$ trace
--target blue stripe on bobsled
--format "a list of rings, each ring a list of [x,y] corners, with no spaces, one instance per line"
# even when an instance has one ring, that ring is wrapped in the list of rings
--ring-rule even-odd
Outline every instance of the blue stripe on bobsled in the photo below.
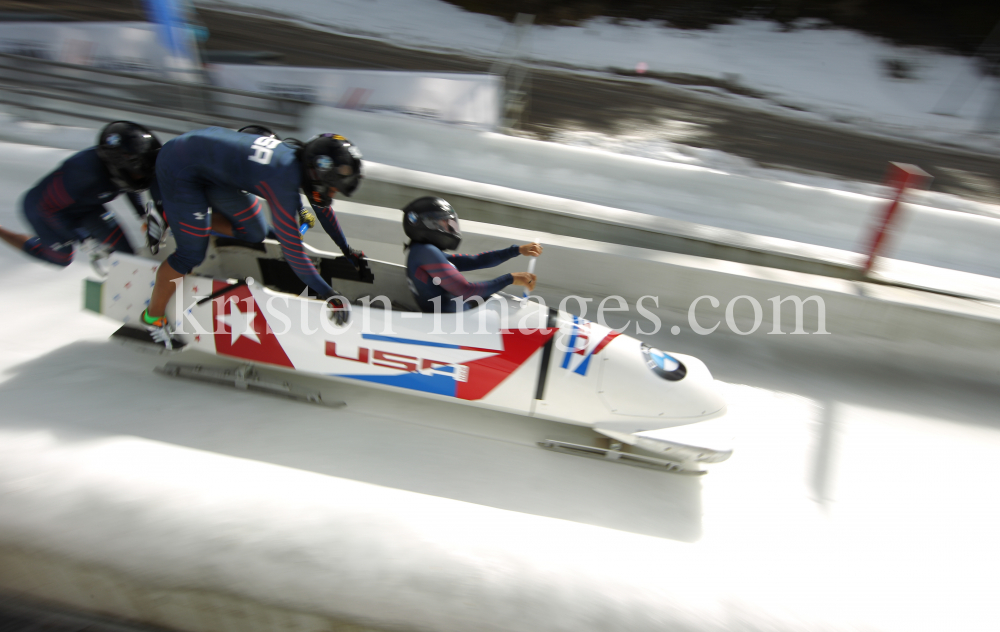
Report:
[[[362,334],[362,339],[391,342],[423,346],[454,349],[461,349],[462,347],[458,345],[410,339],[388,336],[372,334]]]
[[[454,397],[456,393],[456,382],[454,378],[448,375],[432,374],[427,375],[415,372],[388,376],[366,375],[335,375],[339,377],[371,382],[429,393]]]
[[[573,327],[567,350],[565,353],[561,368],[568,368],[570,361],[570,359],[574,351],[574,347],[577,336],[577,327],[578,319],[574,314],[572,317],[573,321]]]

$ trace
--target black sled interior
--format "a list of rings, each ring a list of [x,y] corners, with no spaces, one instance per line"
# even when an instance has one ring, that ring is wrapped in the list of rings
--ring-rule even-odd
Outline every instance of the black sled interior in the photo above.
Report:
[[[408,286],[405,267],[401,265],[369,259],[357,270],[346,257],[318,250],[304,244],[304,248],[323,279],[353,303],[362,304],[368,300],[374,308],[384,308],[386,298],[394,311],[419,311]],[[272,290],[300,296],[308,289],[284,259],[279,242],[269,239],[255,245],[230,238],[214,237],[204,262],[194,270],[195,274],[222,279],[243,280],[250,277]]]

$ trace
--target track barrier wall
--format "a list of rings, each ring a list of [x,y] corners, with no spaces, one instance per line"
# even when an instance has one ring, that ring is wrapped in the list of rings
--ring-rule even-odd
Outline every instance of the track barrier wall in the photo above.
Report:
[[[560,198],[570,204],[575,201],[703,226],[706,233],[718,228],[843,251],[830,262],[838,267],[851,258],[863,263],[857,253],[863,253],[884,207],[884,199],[861,194],[731,174],[707,168],[665,162],[442,125],[413,119],[315,106],[303,118],[303,135],[336,130],[357,143],[368,160],[417,172],[404,181],[371,179],[359,191],[357,201],[394,206],[401,195],[396,186],[420,189],[419,179],[429,174]],[[906,216],[882,253],[887,257],[985,275],[1000,276],[1000,260],[992,255],[1000,239],[1000,219],[907,203]],[[441,180],[428,179],[425,192],[466,195],[464,191],[450,191]],[[516,210],[522,205],[514,201],[506,206]]]

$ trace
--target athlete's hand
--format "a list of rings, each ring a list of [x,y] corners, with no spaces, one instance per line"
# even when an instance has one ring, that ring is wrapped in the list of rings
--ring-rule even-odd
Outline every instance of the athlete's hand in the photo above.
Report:
[[[329,318],[338,326],[343,326],[347,324],[350,318],[351,309],[349,301],[343,295],[335,294],[325,300]]]
[[[362,250],[354,248],[348,248],[343,254],[356,269],[360,269],[361,261],[366,258],[365,254]]]
[[[535,274],[524,272],[518,272],[516,273],[512,273],[514,285],[522,286],[527,288],[530,290],[534,290],[535,285],[537,278]]]
[[[543,248],[540,244],[536,242],[530,243],[519,246],[520,255],[525,256],[530,256],[535,257],[539,256],[542,252]]]
[[[311,229],[315,224],[316,220],[316,216],[310,208],[304,207],[298,211],[298,220],[299,226],[307,225]]]

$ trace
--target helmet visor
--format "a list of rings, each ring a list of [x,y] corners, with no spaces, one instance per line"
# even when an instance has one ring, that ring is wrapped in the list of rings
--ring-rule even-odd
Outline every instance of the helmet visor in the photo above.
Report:
[[[438,225],[441,230],[450,234],[460,234],[458,222],[457,218],[453,217],[447,217],[438,220]]]
[[[361,176],[360,173],[356,172],[353,166],[348,164],[338,165],[336,169],[338,177],[335,185],[338,190],[349,196],[356,190],[360,183]]]

